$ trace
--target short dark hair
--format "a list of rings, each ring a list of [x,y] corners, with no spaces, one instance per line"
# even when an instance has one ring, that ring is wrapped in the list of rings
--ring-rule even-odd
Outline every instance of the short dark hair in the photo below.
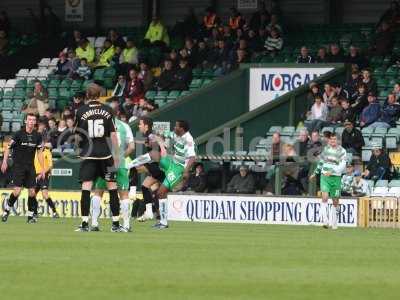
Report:
[[[189,121],[183,120],[177,120],[177,122],[182,129],[186,132],[190,130],[190,126],[188,122]]]
[[[37,115],[33,113],[27,113],[26,117],[25,118],[26,121],[29,116],[37,118]]]
[[[149,128],[149,130],[152,130],[153,124],[153,120],[151,118],[144,116],[143,116],[139,118],[139,121],[142,121],[145,126],[146,124]]]
[[[331,137],[333,133],[330,131],[324,131],[323,134],[325,138],[330,138]]]
[[[87,62],[87,59],[84,57],[79,60]]]

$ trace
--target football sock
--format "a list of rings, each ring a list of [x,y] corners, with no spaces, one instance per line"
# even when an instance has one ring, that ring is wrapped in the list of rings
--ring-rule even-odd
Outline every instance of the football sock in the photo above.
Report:
[[[327,202],[322,202],[321,205],[320,209],[322,210],[320,212],[321,216],[321,220],[324,225],[328,225],[329,219],[328,221],[328,217],[327,210],[328,206]]]
[[[148,203],[147,205],[146,203],[146,208],[145,212],[146,216],[151,216],[149,217],[153,216],[153,205],[152,203]]]
[[[47,199],[46,198],[46,202],[53,212],[54,214],[56,211],[55,205],[54,203],[50,197]]]
[[[129,228],[130,226],[130,214],[129,209],[130,201],[129,199],[125,199],[121,201],[121,210],[123,222],[123,226],[126,228]]]
[[[162,225],[166,225],[168,224],[167,220],[168,214],[168,207],[167,199],[159,199],[159,203],[160,217],[160,222]]]
[[[337,221],[338,207],[336,207],[332,205],[331,208],[331,212],[330,214],[331,220],[330,224],[332,228],[336,229],[337,227]]]
[[[139,217],[143,215],[145,211],[145,204],[143,200],[138,200],[137,215],[138,217],[139,215]]]
[[[33,214],[37,214],[37,202],[35,197],[33,197],[29,196],[28,199],[28,216],[32,216]]]
[[[143,165],[152,161],[152,160],[149,153],[148,153],[138,156],[138,157],[128,164],[127,163],[127,168],[129,169]]]
[[[98,225],[98,219],[100,215],[101,205],[100,206],[101,200],[102,199],[98,196],[96,195],[92,197],[92,215],[91,224],[93,227],[97,227]]]
[[[90,211],[90,201],[91,203],[90,194],[91,192],[88,190],[82,190],[81,197],[81,214],[83,222],[88,222],[88,218]]]
[[[11,193],[8,200],[6,210],[9,211],[14,205],[17,201],[18,200],[18,196],[17,198],[13,193]]]
[[[119,226],[119,220],[120,206],[118,194],[117,189],[112,189],[114,190],[109,190],[110,200],[110,206],[112,214],[112,222],[114,226]]]
[[[142,188],[143,199],[145,204],[147,205],[148,203],[152,203],[153,201],[152,194],[150,190],[146,187],[142,185],[141,190]]]

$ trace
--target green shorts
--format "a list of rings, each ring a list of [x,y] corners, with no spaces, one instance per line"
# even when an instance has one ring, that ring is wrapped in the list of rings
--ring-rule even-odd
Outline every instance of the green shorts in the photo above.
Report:
[[[334,198],[339,198],[341,194],[341,177],[339,176],[327,176],[321,175],[320,181],[320,185],[321,191],[329,194],[329,197]]]
[[[116,176],[116,181],[118,189],[119,190],[129,190],[129,170],[124,168],[118,168]],[[95,182],[95,189],[106,190],[107,190],[107,185],[106,181],[102,178],[98,178]]]
[[[180,182],[183,176],[184,171],[184,167],[180,164],[174,162],[172,158],[168,156],[165,156],[160,159],[160,168],[164,171],[165,175],[165,179],[162,184],[170,191]]]

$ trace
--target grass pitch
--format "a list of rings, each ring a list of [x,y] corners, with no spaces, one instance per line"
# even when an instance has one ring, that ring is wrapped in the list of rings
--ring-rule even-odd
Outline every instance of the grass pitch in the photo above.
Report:
[[[73,231],[79,219],[55,219],[41,218],[38,224],[26,224],[23,217],[10,217],[8,223],[0,225],[0,299],[70,299],[75,300],[86,299],[285,299],[398,299],[400,292],[400,230],[382,229],[340,229],[336,231],[327,231],[316,227],[190,223],[172,223],[170,229],[162,231],[153,230],[150,223],[135,224],[134,233],[109,233],[109,221],[101,222],[102,232],[79,233]]]

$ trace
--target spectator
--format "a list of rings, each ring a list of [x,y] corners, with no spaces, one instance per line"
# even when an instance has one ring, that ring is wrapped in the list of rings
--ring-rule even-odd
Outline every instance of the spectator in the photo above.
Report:
[[[139,78],[143,83],[143,84],[145,91],[149,90],[151,87],[153,83],[153,78],[154,80],[153,74],[146,63],[142,62],[141,64],[140,62],[140,71],[138,76]]]
[[[87,80],[91,78],[91,70],[89,66],[88,67],[88,62],[86,58],[82,58],[80,61],[80,65],[77,70],[76,75],[77,73],[78,78]]]
[[[319,87],[317,83],[315,82],[311,82],[309,85],[310,91],[307,96],[307,111],[310,111],[312,106],[313,105],[315,101],[315,97],[317,96],[321,96]]]
[[[322,97],[319,96],[315,97],[315,102],[312,107],[310,112],[308,112],[308,118],[305,122],[305,126],[306,126],[309,132],[311,132],[315,130],[319,131],[324,125],[327,121],[328,109],[327,105],[323,102],[322,101]]]
[[[59,60],[57,63],[56,70],[54,74],[56,75],[65,76],[69,74],[70,70],[66,54],[67,53],[61,52],[59,56]]]
[[[134,117],[135,119],[145,115],[154,110],[158,107],[149,101],[144,100],[143,98],[139,100],[139,103],[133,106],[131,106],[127,107],[127,111],[131,117]]]
[[[218,43],[219,40],[224,39],[224,40],[226,39],[222,36],[221,35],[217,28],[213,28],[211,31],[211,35],[205,38],[206,43],[207,41],[207,45],[210,49],[211,48],[217,47]],[[228,40],[230,42],[232,38],[233,37],[229,37]]]
[[[86,58],[88,64],[94,63],[93,62],[95,58],[95,50],[92,45],[91,45],[87,39],[84,39],[79,42],[79,46],[76,50],[76,56],[81,59],[84,58]]]
[[[106,39],[104,42],[103,47],[99,55],[98,64],[97,62],[96,67],[109,67],[110,65],[111,60],[115,52],[115,50],[114,46],[111,41],[112,40]]]
[[[359,54],[359,50],[353,45],[352,44],[349,48],[349,53],[346,57],[345,62],[352,65],[357,65],[360,70],[365,69],[367,66],[368,68],[368,63],[367,59],[363,56]]]
[[[77,111],[80,107],[84,105],[85,96],[85,92],[76,92],[74,96],[73,95],[73,100],[71,105],[70,108],[71,111],[73,116],[75,116]]]
[[[307,47],[306,46],[302,46],[300,51],[300,55],[297,57],[297,61],[295,62],[302,64],[307,64],[314,63],[314,59],[310,54],[309,56],[309,51]]]
[[[396,102],[399,102],[400,98],[400,84],[398,83],[397,82],[394,86],[394,88],[392,92],[395,96],[396,100]]]
[[[328,107],[331,106],[331,99],[336,95],[334,87],[330,84],[329,83],[325,83],[324,87],[323,100],[323,101]]]
[[[6,31],[2,30],[0,30],[0,58],[1,56],[5,56],[7,55],[8,47],[9,42],[8,39]]]
[[[122,74],[127,73],[129,69],[133,67],[134,65],[138,63],[138,50],[135,45],[133,41],[129,39],[126,44],[126,48],[122,50],[122,52],[120,58],[120,65]]]
[[[352,188],[354,176],[354,167],[352,164],[348,164],[346,168],[346,173],[342,175],[341,186],[341,196],[349,197],[352,196],[353,190],[353,186]]]
[[[0,14],[0,31],[4,31],[7,35],[9,33],[11,26],[11,24],[9,20],[7,12],[3,10]]]
[[[213,70],[214,68],[214,74],[217,76],[221,76],[225,74],[226,73],[229,62],[229,50],[224,40],[220,40],[219,39],[217,48],[213,51],[213,61],[214,65]]]
[[[121,70],[120,63],[120,58],[122,54],[122,49],[120,47],[116,46],[114,52],[114,53],[110,60],[110,67],[111,67],[117,70],[118,73],[121,73],[120,68]],[[124,73],[126,73],[125,71]]]
[[[161,74],[158,80],[157,85],[158,90],[162,90],[169,91],[171,87],[174,82],[175,74],[175,70],[173,70],[172,66],[172,61],[168,59],[167,58],[164,62],[164,69]]]
[[[82,35],[80,31],[76,29],[74,30],[73,31],[72,36],[68,42],[67,43],[67,47],[70,49],[74,50],[79,47],[79,45],[82,39]]]
[[[45,112],[48,107],[48,94],[47,92],[40,81],[36,81],[34,85],[34,89],[33,92],[28,93],[28,96],[29,102],[24,112],[26,113],[30,113],[39,114],[39,116],[43,116]]]
[[[361,82],[360,74],[359,71],[355,70],[353,70],[350,77],[346,82],[344,88],[347,92],[348,92],[349,96],[348,100],[352,101],[355,100],[355,99],[357,92],[358,87]]]
[[[340,83],[337,83],[333,85],[334,89],[335,89],[335,93],[336,97],[340,98],[349,99],[350,99],[350,96],[348,91],[344,89]]]
[[[361,173],[360,171],[356,171],[354,174],[354,176],[352,184],[352,195],[350,196],[357,197],[366,197],[370,196],[371,193],[369,184],[368,183],[365,179],[362,178]]]
[[[361,131],[356,128],[355,128],[353,123],[349,121],[345,121],[344,125],[345,129],[342,134],[342,146],[347,152],[360,156],[362,148],[365,144]]]
[[[139,100],[144,97],[144,89],[142,81],[138,78],[138,71],[135,69],[131,69],[129,72],[129,78],[130,80],[127,85],[125,91],[125,104],[129,105],[130,104],[134,104],[132,105],[139,103]]]
[[[264,28],[269,24],[270,20],[270,14],[266,8],[265,6],[265,2],[263,1],[259,4],[260,8],[255,12],[254,12],[250,20],[250,28],[255,31],[259,30],[260,28]]]
[[[365,127],[370,125],[379,119],[379,118],[381,114],[381,109],[380,104],[376,102],[376,100],[375,93],[374,95],[371,91],[368,95],[368,106],[365,107],[362,112],[360,118],[360,125],[361,127]]]
[[[394,127],[396,126],[396,122],[399,116],[400,112],[400,104],[397,103],[394,94],[389,94],[388,97],[387,102],[384,106],[381,112],[380,118],[373,123],[368,127],[377,128],[389,128]]]
[[[370,48],[370,52],[372,55],[379,56],[383,56],[391,54],[394,44],[395,38],[394,40],[394,35],[388,23],[384,21],[378,29],[376,36],[372,39]]]
[[[206,189],[207,182],[207,178],[205,173],[204,171],[204,167],[202,163],[199,163],[195,165],[194,172],[192,172],[190,176],[186,185],[183,190],[186,191],[193,191],[197,193],[203,193]]]
[[[188,57],[189,66],[192,68],[196,67],[198,62],[198,56],[197,58],[198,51],[197,47],[191,38],[187,38],[185,41],[185,47]]]
[[[73,78],[76,76],[76,72],[78,68],[80,65],[80,59],[76,57],[76,55],[75,50],[68,50],[67,55],[68,59],[67,62],[66,67],[69,71],[68,76]]]
[[[280,160],[281,148],[281,140],[279,131],[272,134],[271,152],[272,158],[273,164],[274,164]]]
[[[189,36],[197,37],[199,33],[199,24],[194,10],[193,7],[189,7],[187,13],[184,18],[183,21],[178,21],[173,31],[178,36],[182,38]]]
[[[169,59],[171,61],[172,65],[172,69],[175,71],[179,64],[179,59],[177,51],[174,49],[172,49],[170,53],[169,54],[168,60]]]
[[[364,172],[363,175],[366,179],[370,179],[375,181],[380,180],[388,180],[390,176],[390,171],[392,167],[392,164],[389,157],[387,153],[382,150],[382,146],[378,144],[374,144],[372,148],[372,154]]]
[[[308,132],[306,129],[302,129],[301,131],[300,129],[299,135],[296,142],[295,148],[297,149],[297,153],[298,153],[300,157],[307,157],[308,147],[310,140],[308,136]]]
[[[249,30],[248,35],[248,46],[252,53],[259,53],[263,51],[264,41],[258,36],[254,30]]]
[[[209,64],[209,58],[210,52],[204,40],[200,40],[198,44],[198,51],[197,55],[199,66],[200,67],[207,68]]]
[[[363,70],[362,73],[362,78],[363,76],[362,83],[364,83],[366,85],[367,89],[367,93],[370,92],[374,93],[375,95],[377,92],[377,84],[373,78],[372,78],[369,70]]]
[[[345,121],[349,121],[353,123],[356,121],[356,116],[352,107],[350,107],[350,105],[349,100],[345,99],[341,99],[341,105],[342,109],[341,118],[341,123],[345,124],[344,123]]]
[[[223,27],[223,31],[221,35],[216,27],[214,30],[213,28],[212,32],[212,36],[215,37],[214,42],[217,42],[220,38],[224,39],[227,43],[228,45],[232,45],[234,42],[236,37],[233,34],[231,28],[227,25]],[[241,28],[238,32],[242,32]],[[218,32],[217,33],[217,34],[214,33]]]
[[[150,24],[145,36],[145,40],[151,44],[162,49],[165,49],[167,45],[168,47],[170,42],[170,41],[168,33],[166,28],[158,17],[154,16],[151,23]]]
[[[213,29],[217,27],[218,23],[220,22],[218,17],[215,12],[215,11],[212,7],[208,7],[206,10],[206,13],[204,17],[203,18],[203,35],[206,37],[210,36]]]
[[[328,62],[328,57],[326,52],[326,48],[324,47],[322,47],[318,49],[317,55],[315,59],[315,62],[318,63],[328,63],[329,61]]]
[[[227,188],[227,192],[230,193],[247,194],[251,194],[255,193],[255,181],[253,177],[249,172],[247,167],[245,166],[241,166],[238,174],[235,175],[228,184]]]
[[[378,21],[378,26],[379,26],[383,23],[381,22],[385,22],[391,25],[392,26],[394,26],[398,25],[400,17],[400,6],[398,2],[399,1],[391,1],[390,8],[384,12],[384,13],[380,19],[379,23]]]
[[[119,99],[123,98],[127,83],[126,78],[124,75],[119,75],[118,78],[117,82],[112,93],[112,97],[118,97]]]
[[[269,32],[271,32],[273,28],[276,28],[280,34],[284,31],[282,31],[282,27],[279,23],[278,25],[278,16],[276,14],[272,14],[270,19],[270,23],[266,26],[266,30]]]
[[[328,62],[333,63],[343,63],[344,61],[344,57],[340,48],[338,45],[339,44],[331,44],[330,47],[330,53],[328,56]]]
[[[315,131],[315,129],[311,134],[311,138],[309,142],[308,149],[307,161],[312,162],[316,161],[322,151],[323,147],[320,137],[319,131]]]
[[[188,90],[190,84],[192,80],[192,69],[188,66],[188,62],[185,58],[181,58],[178,70],[175,73],[173,83],[170,88],[172,90]]]
[[[358,86],[358,89],[356,95],[355,93],[353,104],[352,102],[351,107],[356,115],[359,115],[368,104],[368,96],[367,88],[366,84],[362,83],[361,82]]]
[[[287,195],[301,195],[304,190],[303,186],[299,178],[300,169],[296,161],[297,154],[292,144],[285,144],[282,148],[282,160],[283,164],[281,170],[283,177],[283,183],[282,194]]]
[[[282,39],[278,30],[274,28],[272,28],[268,37],[265,42],[265,46],[264,46],[267,52],[268,53],[274,55],[281,51],[283,47],[283,39]]]
[[[328,112],[327,117],[327,125],[332,126],[338,126],[341,124],[342,114],[342,108],[340,104],[337,96],[336,96],[332,98],[331,102],[331,106]],[[326,126],[325,123],[324,126]]]
[[[126,47],[127,47],[127,45],[123,37],[114,29],[110,29],[108,33],[107,39],[110,40],[111,44],[115,47],[119,47],[122,49]]]
[[[235,7],[231,7],[231,14],[229,18],[229,27],[233,30],[235,30],[239,28],[242,28],[245,22],[240,13]]]

